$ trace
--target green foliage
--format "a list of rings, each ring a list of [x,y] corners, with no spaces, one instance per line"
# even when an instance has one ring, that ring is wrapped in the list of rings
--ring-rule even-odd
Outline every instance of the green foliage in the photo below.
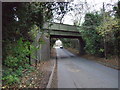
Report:
[[[61,40],[64,45],[62,46],[67,47],[72,47],[72,41],[73,39],[61,38]]]
[[[23,71],[24,69],[28,69],[28,71],[33,70],[33,68],[31,68],[28,62],[28,57],[26,57],[30,54],[32,54],[36,49],[37,51],[37,49],[35,46],[31,45],[29,41],[27,41],[22,38],[21,38],[16,42],[18,43],[13,44],[9,44],[7,48],[9,48],[6,50],[9,50],[8,55],[4,61],[4,65],[5,65],[7,69],[4,71],[3,75],[3,79],[2,79],[4,82],[4,84],[10,85],[14,83],[19,82],[19,76],[20,78],[23,74],[22,70]],[[29,48],[30,45],[30,50]]]
[[[32,25],[34,26],[32,27],[30,32],[27,32],[31,35],[32,39],[34,39],[35,40],[38,34],[40,35],[39,40],[38,38],[37,43],[42,44],[44,44],[45,43],[42,36],[45,35],[42,31],[42,29],[40,32],[40,28],[36,25]]]
[[[15,45],[17,46],[11,46],[13,45],[9,46],[9,47],[12,53],[12,55],[8,55],[4,62],[6,62],[3,64],[11,68],[18,68],[20,66],[24,66],[26,62],[27,63],[28,63],[28,59],[27,56],[31,54],[38,49],[40,48],[36,48],[34,45],[30,45],[30,42],[28,41],[24,41],[23,37],[22,39],[21,37],[20,40],[19,39]]]
[[[34,26],[30,29],[32,30],[28,32],[31,36],[34,40],[35,39],[37,35],[40,31],[40,28],[36,25],[32,25]],[[41,31],[41,33],[42,33],[42,32]]]
[[[2,75],[3,73],[3,75],[2,79],[4,76],[11,75],[13,71],[11,68],[10,68],[4,68]]]
[[[5,61],[5,65],[11,68],[14,68],[18,66],[18,58],[12,56],[8,56]]]
[[[100,26],[97,27],[97,28],[99,35],[103,36],[103,37],[109,34],[110,35],[111,34],[113,34],[118,31],[116,30],[119,30],[120,26],[118,24],[119,20],[117,19],[115,19],[109,16],[106,16],[105,19],[106,20],[102,22]]]
[[[89,13],[87,15],[86,13],[85,20],[85,21],[82,26],[82,31],[80,28],[80,31],[84,40],[86,44],[85,45],[85,49],[87,53],[95,55],[101,54],[101,50],[99,49],[103,49],[102,48],[100,44],[101,38],[98,34],[96,28],[99,24],[100,25],[102,17],[100,16],[102,15],[100,15],[96,13],[97,14]]]
[[[13,73],[15,72],[11,69],[13,68],[4,68],[3,74],[2,78],[3,84],[7,85],[11,85],[17,82],[19,82],[19,79],[16,73]]]
[[[118,49],[120,45],[120,37],[119,39],[120,31],[120,11],[119,13],[120,9],[120,1],[119,1],[117,6],[115,7],[114,8],[115,13],[115,17],[111,16],[110,13],[111,12],[102,12],[102,14],[96,14],[98,13],[94,14],[90,13],[86,14],[85,19],[85,21],[82,26],[82,30],[80,30],[80,31],[85,42],[86,43],[85,48],[86,52],[90,54],[97,55],[104,55],[107,59],[107,56],[114,55],[118,55],[119,57],[119,51]]]
[[[94,29],[94,27],[98,26],[101,22],[102,16],[100,14],[96,13],[95,14],[93,13],[87,13],[85,16],[85,23],[84,21],[83,26],[87,26],[87,25],[89,26],[85,28],[90,28]]]
[[[15,72],[15,74],[19,77],[23,75],[22,71],[24,68],[20,66],[19,67]],[[30,67],[30,66],[29,65],[29,67]]]
[[[120,45],[119,41],[120,43],[120,11],[119,13],[120,9],[120,1],[119,1],[117,6],[113,8],[115,12],[115,17],[110,16],[109,13],[105,12],[104,13],[104,17],[103,15],[104,18],[102,23],[96,28],[100,36],[102,36],[104,40],[104,47],[106,47],[106,50],[104,50],[106,54],[119,56],[120,50],[118,49]]]
[[[18,77],[15,75],[9,75],[5,77],[3,77],[3,79],[6,83],[7,84],[11,85],[17,82],[20,82]]]
[[[2,32],[3,38],[2,37],[3,41],[3,66],[7,67],[8,70],[5,70],[3,76],[4,85],[7,84],[11,85],[12,84],[16,82],[19,82],[19,76],[22,76],[22,70],[24,69],[28,69],[33,70],[33,68],[30,68],[29,61],[28,57],[39,49],[39,45],[44,43],[44,41],[42,37],[35,41],[38,34],[39,33],[40,33],[44,34],[42,29],[43,25],[44,22],[49,21],[51,20],[53,13],[52,15],[52,10],[58,8],[55,8],[59,5],[63,7],[61,7],[60,8],[63,15],[64,11],[64,5],[59,3],[58,5],[53,4],[55,3],[43,2],[45,3],[41,2],[19,2],[3,2],[2,5],[2,20],[3,34]],[[35,44],[35,45],[32,44],[36,43]],[[37,42],[37,46],[36,44]]]
[[[2,79],[3,83],[3,85],[11,85],[16,83],[20,83],[20,77],[22,77],[24,75],[23,70],[26,69],[27,69],[27,73],[31,72],[35,70],[35,68],[30,66],[29,64],[25,64],[23,68],[23,66],[19,66],[17,69],[9,68],[8,67],[4,68]]]

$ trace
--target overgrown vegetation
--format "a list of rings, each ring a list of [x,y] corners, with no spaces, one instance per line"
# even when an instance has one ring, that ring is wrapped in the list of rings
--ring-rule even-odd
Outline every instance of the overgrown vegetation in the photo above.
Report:
[[[52,16],[50,8],[50,4],[52,3],[5,3],[1,4],[3,5],[3,17],[2,15],[3,21],[3,76],[2,78],[3,82],[3,86],[6,85],[11,85],[15,83],[20,83],[20,77],[24,76],[23,75],[24,70],[30,69],[27,71],[33,70],[35,69],[31,66],[30,55],[34,53],[38,48],[34,45],[32,43],[34,42],[38,32],[42,32],[42,26],[44,21],[50,20],[50,19]],[[41,43],[40,41],[39,45]],[[35,58],[34,56],[33,58]]]
[[[19,83],[20,81],[20,77],[22,77],[25,70],[26,71],[30,72],[28,71],[34,70],[34,68],[35,67],[31,66],[31,58],[37,59],[35,58],[37,57],[33,54],[39,49],[39,45],[44,43],[44,41],[42,37],[44,34],[44,32],[42,28],[44,22],[52,21],[53,14],[53,10],[55,10],[54,13],[60,9],[62,10],[58,13],[63,13],[64,9],[64,4],[67,5],[67,3],[58,3],[58,5],[56,1],[56,3],[50,2],[28,2],[5,2],[3,3],[2,4],[2,21],[3,33],[2,31],[3,39],[3,46],[3,60],[2,64],[3,66],[3,77],[2,75],[3,87],[4,85],[9,86],[14,84],[12,83]],[[41,35],[37,41],[36,38],[38,34],[42,34]]]
[[[100,25],[102,17],[100,17],[102,16],[96,13],[94,15],[93,13],[89,13],[87,14],[86,14],[85,18],[85,22],[83,23],[82,28],[80,31],[84,40],[86,44],[85,47],[86,52],[94,55],[101,55],[102,53],[102,49],[103,49],[101,45],[101,38],[103,38],[99,36],[97,32],[96,27]]]
[[[105,12],[104,8],[100,14],[100,12],[98,13],[87,13],[85,16],[85,20],[83,24],[82,25],[82,31],[80,28],[80,31],[84,40],[86,44],[85,43],[85,48],[84,48],[86,52],[86,53],[99,56],[101,57],[105,57],[106,59],[110,57],[111,56],[119,56],[119,49],[118,49],[120,44],[119,43],[120,37],[119,39],[120,29],[120,24],[119,26],[120,20],[119,12],[120,8],[120,3],[119,1],[117,7],[114,7],[114,11],[112,13],[114,12],[116,14],[112,15],[114,14],[111,15],[111,12]]]

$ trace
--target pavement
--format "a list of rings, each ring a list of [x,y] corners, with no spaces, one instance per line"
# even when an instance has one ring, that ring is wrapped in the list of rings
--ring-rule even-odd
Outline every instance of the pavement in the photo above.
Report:
[[[56,48],[57,53],[58,67],[57,66],[58,70],[58,88],[118,88],[118,70],[110,68],[111,67],[107,67],[94,61],[88,60],[77,56],[71,53],[65,49]]]

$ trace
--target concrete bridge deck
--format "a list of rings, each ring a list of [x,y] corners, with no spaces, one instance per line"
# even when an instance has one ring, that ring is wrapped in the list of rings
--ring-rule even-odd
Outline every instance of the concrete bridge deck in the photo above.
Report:
[[[56,36],[67,36],[76,37],[80,37],[81,36],[79,31],[78,28],[81,28],[73,25],[69,25],[57,23],[52,23],[52,24],[47,22],[43,25],[43,29],[47,32],[51,34],[49,35]]]

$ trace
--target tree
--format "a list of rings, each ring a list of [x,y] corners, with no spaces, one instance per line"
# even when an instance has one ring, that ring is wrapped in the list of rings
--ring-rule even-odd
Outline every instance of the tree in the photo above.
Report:
[[[13,38],[16,39],[15,37],[21,37],[21,36],[26,38],[28,39],[31,37],[24,37],[29,35],[27,35],[28,31],[30,31],[31,27],[35,24],[39,27],[42,28],[43,23],[48,20],[51,19],[52,15],[52,10],[50,8],[50,4],[52,3],[3,3],[3,17],[2,15],[3,19],[3,29],[4,33],[3,31],[4,38],[2,39],[9,39],[13,41]],[[8,34],[10,35],[7,35]]]
[[[53,21],[56,22],[62,23],[63,16],[64,17],[71,9],[69,6],[69,2],[54,2],[52,6],[53,14]]]
[[[99,35],[101,35],[103,37],[104,41],[105,56],[107,60],[107,54],[110,54],[119,56],[119,48],[118,50],[120,43],[119,45],[119,40],[120,28],[120,24],[119,26],[120,20],[120,16],[119,11],[120,7],[119,9],[120,5],[119,6],[120,2],[118,2],[117,6],[115,6],[113,7],[114,11],[111,11],[115,13],[115,17],[114,18],[112,14],[112,17],[109,12],[107,12],[103,11],[103,16],[104,20],[103,18],[103,23],[101,23],[101,25],[97,27]],[[112,48],[109,48],[109,46],[112,46]],[[114,12],[115,11],[117,12]],[[107,44],[108,43],[110,44]],[[107,53],[108,52],[110,53]]]
[[[102,16],[96,13],[95,14],[91,13],[87,13],[85,16],[85,21],[82,25],[82,30],[80,30],[82,36],[86,44],[85,47],[86,52],[90,54],[96,55],[100,55],[102,53],[101,38],[98,34],[96,28],[96,27],[100,25],[102,17],[100,17]]]
[[[3,70],[4,70],[2,79],[3,81],[3,85],[10,85],[19,81],[19,78],[22,74],[22,70],[30,67],[29,64],[30,64],[29,57],[32,52],[33,54],[33,50],[38,50],[36,49],[38,48],[31,44],[34,40],[34,38],[32,38],[32,36],[29,32],[33,30],[35,33],[36,29],[34,28],[35,26],[37,27],[37,31],[42,32],[42,26],[45,21],[49,21],[52,17],[52,12],[51,7],[50,9],[52,3],[43,3],[39,2],[31,3],[21,3],[15,2],[17,3],[9,2],[6,2],[2,3],[2,13],[3,33],[3,63]]]
[[[118,20],[118,26],[117,24],[118,28],[118,29],[115,34],[116,42],[116,50],[118,58],[120,58],[120,50],[118,49],[120,46],[120,2],[119,0],[116,7],[114,7],[114,11],[116,11],[115,15]]]

